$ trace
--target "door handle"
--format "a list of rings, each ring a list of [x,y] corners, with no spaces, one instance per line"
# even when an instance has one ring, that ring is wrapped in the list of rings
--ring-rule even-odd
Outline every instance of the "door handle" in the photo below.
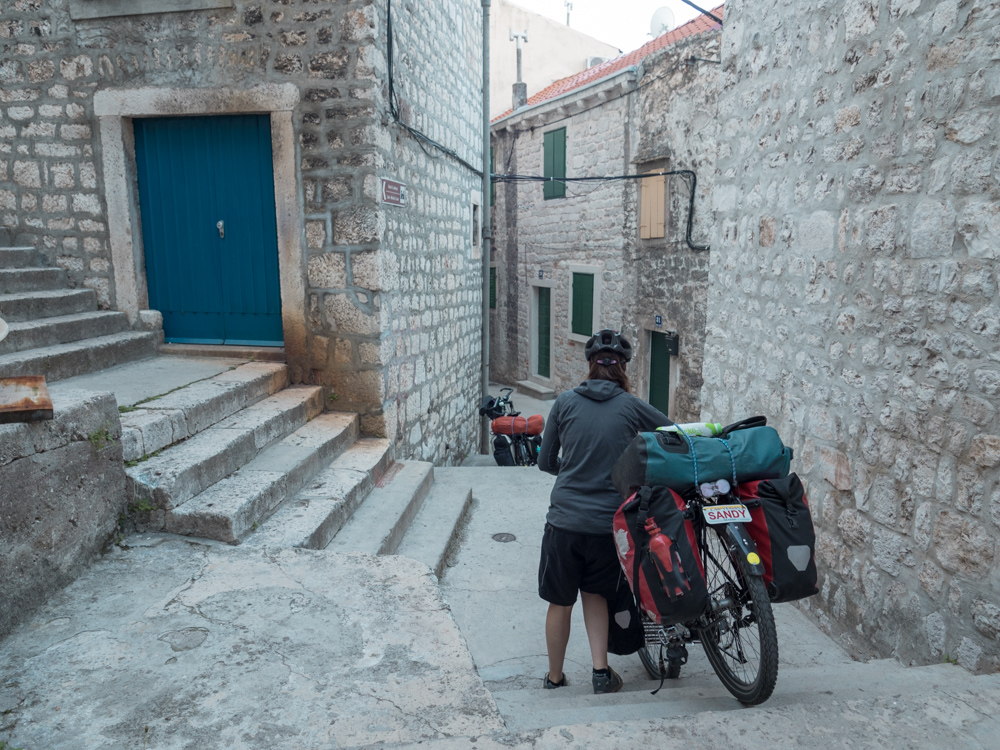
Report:
[[[220,220],[216,225],[219,232],[220,238],[224,239],[225,233],[224,221]]]

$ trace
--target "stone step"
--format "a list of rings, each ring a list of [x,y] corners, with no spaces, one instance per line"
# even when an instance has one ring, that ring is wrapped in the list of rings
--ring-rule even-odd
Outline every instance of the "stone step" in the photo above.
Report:
[[[0,317],[9,323],[31,321],[45,318],[97,311],[97,295],[92,289],[63,289],[57,290],[26,292],[11,294],[0,294]]]
[[[388,440],[368,438],[357,441],[295,495],[281,506],[267,522],[245,542],[250,545],[272,547],[298,547],[323,550],[340,530],[382,477],[391,464],[391,445]]]
[[[279,441],[322,412],[322,389],[318,387],[292,387],[251,405],[189,439],[126,469],[128,496],[133,503],[143,499],[164,510],[173,510],[249,463],[270,444]]]
[[[0,247],[0,268],[11,269],[28,267],[37,265],[37,253],[34,247]]]
[[[51,290],[65,287],[67,283],[67,277],[65,271],[59,268],[0,268],[0,294],[12,294],[20,292]]]
[[[359,420],[356,414],[329,413],[319,415],[283,439],[271,445],[237,472],[213,485],[181,506],[165,514],[164,531],[218,540],[232,544],[239,543],[267,520],[279,505],[306,485],[331,459],[347,450],[358,436]]]
[[[407,530],[420,509],[434,480],[433,464],[426,462],[409,461],[394,464],[326,548],[332,551],[349,552],[361,552],[374,555],[394,554]]]
[[[449,554],[454,550],[465,519],[472,503],[472,487],[465,474],[451,469],[435,469],[434,482],[427,497],[395,553],[425,563],[440,580],[444,572]]]
[[[9,323],[9,336],[0,342],[0,354],[22,351],[78,341],[84,339],[110,335],[126,331],[129,327],[127,317],[124,313],[97,311],[45,318],[40,320]]]
[[[0,355],[0,377],[14,377],[28,375],[45,375],[49,382],[67,378],[154,356],[157,351],[158,334],[153,332],[125,332],[74,342]]]
[[[638,664],[638,656],[610,657],[612,666],[624,675],[625,683],[621,691],[611,695],[594,695],[589,680],[571,679],[569,686],[555,690],[541,690],[542,672],[531,684],[515,689],[504,689],[495,685],[489,690],[510,731],[523,731],[585,723],[615,721],[626,715],[629,720],[670,719],[718,711],[747,711],[725,688],[710,668],[690,676],[686,674],[691,664],[706,661],[700,645],[689,645],[690,662],[681,670],[681,678],[665,681],[663,689],[656,695],[651,694],[660,681],[648,679],[641,667],[625,672],[621,662]],[[934,667],[904,667],[894,660],[878,660],[872,662],[841,665],[779,666],[777,686],[770,699],[760,707],[770,712],[791,709],[808,710],[810,705],[840,701],[848,704],[876,696],[891,696],[909,692],[913,685],[934,685],[935,692],[942,691],[951,683],[956,689],[979,680],[953,665],[949,673]]]
[[[126,408],[121,415],[123,457],[125,461],[131,461],[163,449],[177,442],[190,438],[242,409],[282,390],[288,386],[288,369],[284,364],[254,362],[241,365],[228,371],[157,396],[144,399],[134,406]]]
[[[557,394],[555,391],[547,386],[528,380],[516,381],[517,391],[528,396],[541,400],[551,400],[556,398]]]

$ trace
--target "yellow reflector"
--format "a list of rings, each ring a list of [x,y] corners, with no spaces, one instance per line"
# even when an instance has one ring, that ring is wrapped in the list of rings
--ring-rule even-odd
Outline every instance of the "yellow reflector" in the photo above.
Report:
[[[755,553],[750,553],[747,557],[749,563],[756,565],[760,563],[761,561],[760,557]]]

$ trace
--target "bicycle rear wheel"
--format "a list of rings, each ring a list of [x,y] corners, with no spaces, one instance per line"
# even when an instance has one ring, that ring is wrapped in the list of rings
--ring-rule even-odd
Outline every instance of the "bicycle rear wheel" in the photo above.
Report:
[[[767,700],[775,689],[778,667],[778,648],[775,622],[765,584],[760,576],[750,574],[745,561],[731,553],[728,544],[715,529],[705,530],[703,556],[708,587],[716,612],[708,615],[709,625],[700,632],[700,639],[713,669],[727,689],[744,705],[757,705]]]
[[[659,652],[659,646],[644,646],[638,650],[638,655],[642,664],[650,678],[655,680],[664,679],[676,679],[680,676],[681,664],[679,661],[674,661],[664,658],[663,663],[663,670],[660,669]]]

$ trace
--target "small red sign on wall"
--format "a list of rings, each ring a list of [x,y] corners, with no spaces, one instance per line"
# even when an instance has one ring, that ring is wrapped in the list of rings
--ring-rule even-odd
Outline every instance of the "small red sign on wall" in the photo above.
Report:
[[[405,184],[383,178],[381,181],[382,191],[382,202],[390,205],[407,206],[407,188]]]

